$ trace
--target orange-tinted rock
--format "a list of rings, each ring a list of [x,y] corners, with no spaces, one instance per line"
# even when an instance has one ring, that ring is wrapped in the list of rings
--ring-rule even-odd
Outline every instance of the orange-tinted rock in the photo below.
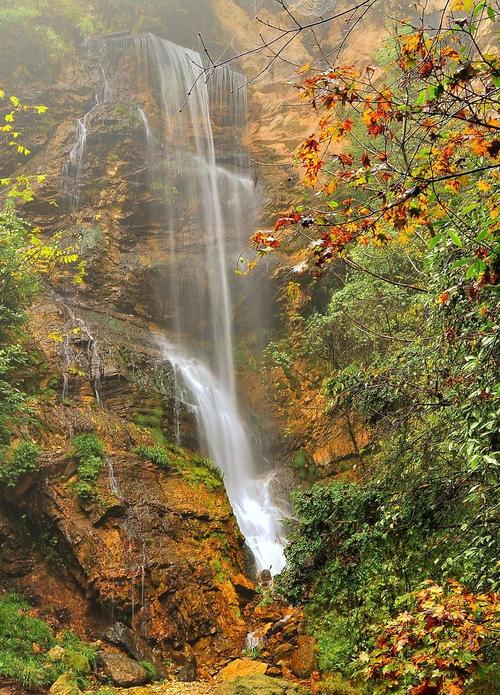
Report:
[[[268,665],[262,662],[256,661],[249,659],[237,659],[226,666],[218,673],[218,677],[220,680],[227,681],[237,677],[247,676],[265,673]]]
[[[290,663],[290,668],[294,676],[301,679],[308,679],[318,667],[317,656],[317,643],[315,638],[307,636],[300,636],[297,641],[298,646],[291,658]]]
[[[104,672],[111,680],[114,685],[125,688],[143,685],[147,682],[147,674],[144,668],[137,662],[122,654],[112,653],[102,653],[101,659]]]

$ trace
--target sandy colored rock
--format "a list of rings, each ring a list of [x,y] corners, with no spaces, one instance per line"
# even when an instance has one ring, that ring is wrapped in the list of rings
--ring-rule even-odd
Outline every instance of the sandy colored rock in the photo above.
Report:
[[[243,677],[253,675],[264,674],[267,668],[267,664],[249,659],[238,659],[225,666],[218,674],[218,679],[225,681],[227,681],[236,677]]]

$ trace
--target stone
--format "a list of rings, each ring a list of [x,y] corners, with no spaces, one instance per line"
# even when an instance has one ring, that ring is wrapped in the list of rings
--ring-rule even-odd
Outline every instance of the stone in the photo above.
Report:
[[[130,687],[143,685],[148,681],[148,676],[145,670],[140,664],[129,657],[123,654],[103,652],[100,656],[104,672],[112,681],[114,685],[125,688]]]
[[[254,583],[249,579],[240,573],[232,578],[232,582],[234,587],[237,594],[243,601],[248,602],[254,599],[257,593]]]
[[[274,648],[272,653],[273,657],[273,661],[278,662],[284,660],[289,659],[294,652],[295,648],[294,644],[287,643],[283,643]]]
[[[52,647],[47,653],[48,658],[52,661],[60,661],[64,658],[65,654],[65,652],[64,648],[59,645],[55,645],[57,646]]]
[[[300,679],[308,679],[318,667],[317,658],[317,643],[315,638],[307,636],[300,636],[297,641],[298,646],[291,658],[290,664],[290,668],[294,676]]]
[[[274,677],[274,678],[283,676],[282,675],[282,671],[281,667],[276,666],[272,665],[274,666],[269,666],[266,671],[266,676]]]
[[[227,681],[215,688],[214,695],[307,695],[308,691],[301,687],[289,681],[279,678],[275,678],[261,674],[248,675],[250,676],[236,677]]]
[[[63,673],[54,683],[51,687],[49,691],[50,695],[81,695],[81,692],[72,673]]]
[[[122,623],[118,622],[106,629],[102,637],[109,643],[122,649],[136,661],[147,661],[152,664],[155,668],[158,677],[163,677],[166,675],[162,663],[156,656],[145,639]]]
[[[272,575],[269,569],[265,569],[260,572],[259,578],[259,582],[264,586],[270,586],[272,583]]]
[[[243,658],[231,662],[225,667],[219,671],[218,678],[225,681],[236,677],[240,677],[259,674],[264,674],[267,668],[267,664],[250,659]]]
[[[181,668],[177,676],[177,680],[181,682],[192,682],[196,681],[197,675],[197,665],[196,658],[193,656],[188,657],[186,662]]]

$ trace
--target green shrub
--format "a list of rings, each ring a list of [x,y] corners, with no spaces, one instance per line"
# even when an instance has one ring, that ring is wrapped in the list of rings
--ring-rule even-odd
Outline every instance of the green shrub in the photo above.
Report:
[[[81,480],[91,482],[96,480],[102,467],[103,462],[102,459],[96,456],[89,456],[88,458],[83,460],[79,463],[78,470],[78,475]]]
[[[104,462],[105,452],[104,445],[95,433],[85,433],[75,437],[72,442],[73,446],[73,453],[78,463],[77,470],[78,482],[75,484],[74,489],[78,498],[82,502],[89,502],[96,498],[95,485]]]
[[[37,470],[40,449],[35,443],[28,441],[23,441],[17,445],[9,452],[4,449],[4,460],[0,465],[0,481],[9,487],[15,487],[21,477],[27,473]]]
[[[92,456],[103,459],[105,452],[104,446],[95,433],[85,433],[74,437],[72,444],[75,457],[80,461],[87,459]]]
[[[134,453],[144,460],[148,460],[158,465],[163,468],[168,470],[170,464],[167,452],[163,447],[157,446],[147,446],[141,445],[134,450]]]

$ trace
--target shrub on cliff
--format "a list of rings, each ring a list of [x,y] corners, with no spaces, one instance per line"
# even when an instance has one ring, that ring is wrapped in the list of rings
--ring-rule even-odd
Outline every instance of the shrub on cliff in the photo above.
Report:
[[[40,449],[34,442],[28,441],[24,441],[19,443],[10,450],[5,448],[0,451],[0,482],[9,487],[15,487],[22,476],[28,473],[33,472],[37,469]]]
[[[104,445],[95,433],[85,433],[74,437],[72,442],[73,454],[77,461],[77,472],[78,480],[74,488],[77,495],[80,501],[85,502],[92,501],[95,497],[95,486],[100,472],[104,464],[105,450]]]

